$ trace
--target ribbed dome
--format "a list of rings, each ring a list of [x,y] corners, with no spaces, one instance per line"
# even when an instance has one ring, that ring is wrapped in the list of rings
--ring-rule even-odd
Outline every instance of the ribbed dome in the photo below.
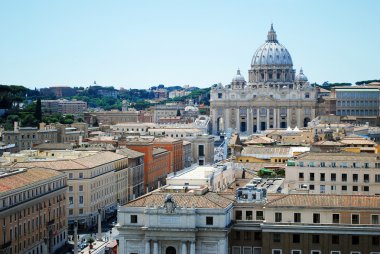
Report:
[[[301,67],[299,74],[296,75],[295,80],[296,81],[300,81],[307,82],[308,80],[306,76],[304,74],[302,69]]]
[[[243,76],[241,74],[239,69],[238,68],[236,76],[232,79],[232,82],[245,82],[245,80]]]
[[[287,49],[283,45],[278,42],[276,33],[273,28],[273,25],[271,25],[271,29],[268,33],[267,40],[263,45],[258,48],[253,56],[251,64],[256,66],[265,65],[293,65],[291,57]]]

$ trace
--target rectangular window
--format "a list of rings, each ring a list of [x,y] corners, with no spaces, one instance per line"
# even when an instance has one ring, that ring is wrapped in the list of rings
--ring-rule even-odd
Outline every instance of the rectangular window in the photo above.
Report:
[[[371,223],[374,224],[379,224],[379,215],[371,215]]]
[[[79,185],[79,191],[83,191],[83,185]]]
[[[82,179],[83,177],[83,173],[81,171],[79,174],[79,178]]]
[[[260,232],[254,232],[254,240],[257,241],[261,241],[262,239],[262,233]]]
[[[348,186],[344,185],[340,188],[342,188],[342,191],[347,191],[347,187]]]
[[[372,245],[375,246],[379,246],[380,244],[380,236],[372,236]]]
[[[359,224],[360,223],[360,219],[359,214],[352,214],[351,216],[351,220],[352,224]]]
[[[201,156],[205,156],[204,149],[204,145],[199,145],[198,148],[198,155]]]
[[[278,243],[282,242],[281,241],[281,234],[279,233],[273,233],[273,242]]]
[[[73,177],[73,173],[69,173],[69,179],[72,179]]]
[[[309,173],[310,181],[314,181],[315,176],[314,173]]]
[[[353,182],[358,182],[358,174],[354,174],[352,175],[353,179]]]
[[[249,231],[244,231],[244,240],[251,240],[251,232]]]
[[[207,216],[206,219],[206,225],[213,225],[213,217],[211,216]]]
[[[340,239],[339,235],[332,235],[331,240],[332,240],[332,244],[339,244],[340,243]]]
[[[330,254],[341,254],[341,252],[339,251],[331,251]]]
[[[291,254],[302,254],[302,251],[300,250],[291,250]]]
[[[72,192],[73,190],[73,186],[69,186],[69,192]]]
[[[73,197],[69,197],[69,205],[72,205],[73,203]]]
[[[235,235],[235,240],[241,240],[241,238],[240,231],[235,231],[234,237]]]
[[[79,209],[79,214],[83,214],[83,209],[81,209],[83,208]]]
[[[300,234],[294,234],[292,235],[293,241],[293,243],[300,243],[300,237],[301,239]]]
[[[304,180],[304,174],[305,173],[301,172],[299,174],[299,180],[303,180],[302,181]]]
[[[264,215],[263,211],[256,211],[256,220],[264,220]]]
[[[137,223],[138,221],[138,216],[136,215],[130,215],[130,219],[131,223]]]
[[[315,244],[319,244],[320,242],[320,236],[318,235],[312,235],[312,243]]]
[[[315,190],[315,186],[314,185],[310,185],[309,188],[311,190]]]
[[[318,213],[313,213],[313,223],[320,223],[320,214]]]
[[[352,245],[359,245],[359,236],[355,235],[354,234],[351,238]]]
[[[364,182],[367,183],[370,181],[369,174],[364,174]]]
[[[221,99],[222,97],[222,93],[218,93],[218,99]]]
[[[294,213],[294,222],[296,223],[300,223],[301,221],[301,213]]]
[[[332,214],[332,222],[336,224],[339,224],[340,222],[340,214]]]
[[[347,182],[347,174],[342,174],[342,182]]]
[[[335,182],[336,180],[336,173],[331,173],[331,181]]]
[[[276,212],[275,215],[275,222],[281,222],[282,220],[282,213],[278,212]]]
[[[83,197],[84,196],[79,196],[79,204],[83,204],[83,199],[84,201]]]
[[[238,220],[242,220],[242,211],[240,210],[236,210],[235,213],[235,219]]]
[[[376,183],[380,183],[380,174],[376,174],[375,177],[375,181]],[[380,164],[380,163],[379,162],[379,164]]]
[[[246,220],[252,220],[253,219],[252,214],[253,214],[252,211],[246,211]]]
[[[369,186],[363,186],[363,191],[368,192],[369,192]]]
[[[320,173],[320,181],[325,181],[325,173]]]
[[[359,191],[358,190],[358,186],[352,186],[352,190],[355,192]]]
[[[314,254],[321,254],[321,251],[319,250],[313,250],[309,253]]]
[[[282,250],[280,249],[272,249],[272,254],[282,254]]]
[[[320,193],[325,193],[325,185],[320,185]]]

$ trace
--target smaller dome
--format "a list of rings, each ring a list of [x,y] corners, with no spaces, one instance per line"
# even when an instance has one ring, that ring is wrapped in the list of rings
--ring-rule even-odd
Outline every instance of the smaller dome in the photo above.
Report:
[[[238,68],[236,76],[232,79],[232,82],[245,82],[245,80],[243,76],[241,74],[239,69]]]
[[[306,76],[304,74],[302,69],[301,67],[299,74],[296,75],[295,80],[296,81],[307,82],[308,80]]]

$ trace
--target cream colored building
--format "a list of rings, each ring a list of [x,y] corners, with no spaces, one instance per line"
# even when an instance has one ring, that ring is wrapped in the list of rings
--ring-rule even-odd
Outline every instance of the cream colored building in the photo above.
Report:
[[[80,227],[84,228],[94,226],[97,221],[98,209],[101,209],[102,214],[102,218],[108,218],[116,211],[118,201],[127,201],[124,197],[128,197],[128,157],[111,152],[100,152],[95,154],[69,160],[51,160],[16,163],[13,167],[39,167],[52,169],[66,173],[68,186],[66,204],[67,202],[69,224],[77,220]]]
[[[266,42],[256,50],[253,56],[251,64],[251,68],[248,73],[249,77],[247,83],[239,70],[230,85],[224,86],[220,84],[212,87],[210,98],[210,102],[213,134],[223,133],[229,128],[235,129],[238,133],[250,134],[272,128],[303,127],[307,125],[316,115],[317,96],[316,89],[310,85],[307,78],[301,69],[298,75],[295,75],[292,59],[288,51],[283,45],[278,42],[276,33],[272,26],[268,34]]]
[[[290,193],[295,192],[317,194],[347,194],[380,195],[380,160],[377,154],[363,153],[349,153],[345,152],[333,153],[317,153],[311,152],[300,155],[293,161],[288,161],[288,165],[286,169],[286,175],[284,187]]]
[[[21,168],[0,168],[0,219],[2,227],[0,231],[0,253],[36,253],[44,254],[53,253],[58,249],[64,246],[67,240],[67,209],[66,200],[67,179],[65,174],[54,170],[38,168],[29,169]]]

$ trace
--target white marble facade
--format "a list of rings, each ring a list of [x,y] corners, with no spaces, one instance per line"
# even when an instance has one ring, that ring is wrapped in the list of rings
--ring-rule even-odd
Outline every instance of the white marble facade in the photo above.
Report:
[[[272,128],[305,127],[309,121],[316,117],[316,106],[317,100],[316,89],[310,85],[302,70],[296,76],[290,54],[284,46],[277,41],[277,36],[272,25],[267,40],[263,45],[259,47],[252,58],[251,67],[249,71],[249,80],[247,83],[238,69],[236,76],[233,79],[231,84],[224,86],[219,84],[212,87],[210,101],[211,107],[212,129],[214,135],[225,132],[229,127],[241,133],[250,134]]]
[[[232,216],[232,202],[227,204],[226,208],[221,208],[216,205],[213,209],[210,201],[204,203],[204,195],[197,196],[192,194],[186,194],[182,195],[159,193],[151,193],[142,197],[119,209],[118,216],[119,246],[118,253],[127,254],[175,254],[228,253],[228,234]],[[206,195],[217,195],[214,193],[207,193]],[[141,204],[146,204],[146,207],[141,207]],[[161,202],[161,205],[157,205],[157,202]],[[205,205],[210,208],[201,207]],[[180,202],[183,206],[178,205]],[[184,204],[187,203],[188,207]]]

